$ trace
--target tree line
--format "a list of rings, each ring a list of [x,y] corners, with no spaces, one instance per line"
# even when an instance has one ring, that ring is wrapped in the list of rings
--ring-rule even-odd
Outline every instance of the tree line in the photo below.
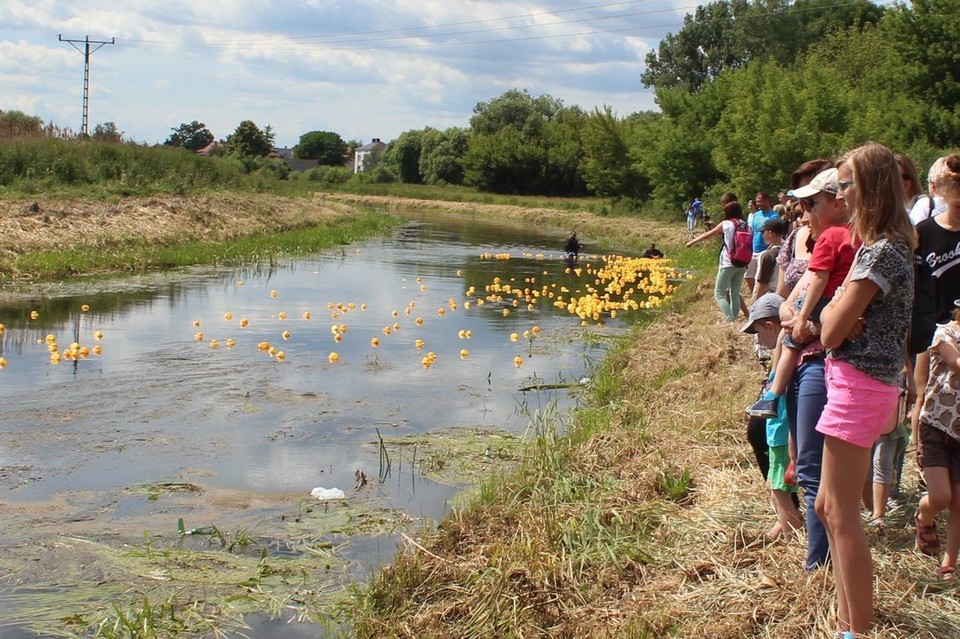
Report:
[[[587,110],[517,88],[476,106],[467,128],[405,130],[367,163],[367,181],[464,185],[495,193],[564,196],[594,195],[614,200],[635,210],[673,211],[695,196],[713,197],[724,191],[778,190],[788,186],[790,173],[802,162],[813,157],[833,157],[869,139],[909,154],[922,168],[946,150],[960,148],[960,54],[950,43],[960,40],[960,0],[915,0],[909,5],[880,6],[865,0],[721,0],[697,7],[676,34],[668,34],[646,58],[640,82],[653,89],[659,110],[619,115],[606,105]],[[217,153],[230,156],[248,172],[266,167],[282,180],[289,171],[282,162],[266,159],[275,144],[272,130],[245,119],[224,141]],[[312,131],[302,134],[293,154],[345,174],[336,179],[346,180],[345,159],[359,145],[329,131]],[[195,121],[175,127],[164,145],[195,151],[212,143],[215,137],[202,122]],[[45,129],[41,120],[17,112],[0,113],[0,138]],[[96,126],[93,137],[112,142],[123,137],[112,122]]]

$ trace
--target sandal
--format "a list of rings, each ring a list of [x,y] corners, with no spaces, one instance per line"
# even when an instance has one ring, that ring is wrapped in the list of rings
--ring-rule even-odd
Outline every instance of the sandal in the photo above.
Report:
[[[923,554],[930,556],[937,556],[940,552],[940,541],[937,531],[936,522],[929,526],[923,525],[919,518],[919,513],[915,517],[915,526],[916,548]]]
[[[952,580],[956,572],[956,568],[952,566],[942,566],[938,568],[937,573],[941,581],[947,581]]]

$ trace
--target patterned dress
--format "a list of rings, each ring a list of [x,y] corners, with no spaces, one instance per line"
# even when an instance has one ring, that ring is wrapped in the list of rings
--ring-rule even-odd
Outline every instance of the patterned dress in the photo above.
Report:
[[[960,325],[953,321],[937,326],[930,351],[930,375],[920,413],[920,421],[939,430],[960,441],[960,419],[958,419],[958,399],[960,399],[960,374],[954,373],[942,357],[937,347],[943,343],[948,343],[960,349]]]

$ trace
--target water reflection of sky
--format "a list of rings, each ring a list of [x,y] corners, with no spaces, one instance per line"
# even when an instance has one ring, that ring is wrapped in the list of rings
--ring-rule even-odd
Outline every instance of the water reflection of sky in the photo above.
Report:
[[[0,373],[0,400],[6,408],[0,431],[0,465],[15,463],[33,468],[36,481],[0,489],[10,499],[37,500],[66,489],[104,491],[140,483],[203,478],[203,483],[269,492],[307,492],[316,485],[350,487],[356,468],[377,476],[377,429],[386,439],[453,426],[482,426],[523,432],[529,421],[517,408],[542,406],[551,398],[518,391],[534,376],[548,383],[577,380],[588,372],[588,360],[599,354],[568,337],[580,321],[542,300],[532,312],[522,305],[505,317],[499,304],[463,308],[466,288],[476,286],[479,296],[494,277],[521,287],[525,278],[574,285],[558,256],[562,238],[545,238],[529,227],[493,227],[482,222],[429,220],[410,224],[393,235],[271,267],[223,271],[196,269],[181,273],[135,277],[86,288],[81,296],[59,295],[0,305],[0,319],[8,328],[1,345],[9,366]],[[92,347],[95,330],[103,331],[103,355],[76,362],[49,363],[44,337],[52,332],[63,350],[78,336],[80,344]],[[286,361],[280,364],[255,348],[263,340],[286,352]],[[543,330],[532,346],[523,338],[513,344],[507,337],[536,325]],[[358,308],[333,319],[328,303],[354,303]],[[332,324],[347,325],[341,344],[333,341]],[[479,259],[482,252],[513,254],[512,260]],[[429,371],[420,364],[427,350],[438,355]],[[381,329],[396,322],[401,329],[387,337]],[[341,356],[336,365],[327,360],[332,350]],[[459,330],[472,331],[472,340],[460,339]],[[517,355],[525,359],[521,369],[512,364]],[[416,338],[426,342],[422,352],[414,347]],[[39,310],[39,320],[29,320],[30,310]],[[228,337],[237,340],[232,350],[224,345]],[[208,345],[214,337],[222,343],[217,350]],[[247,328],[238,327],[241,317],[250,320]]]

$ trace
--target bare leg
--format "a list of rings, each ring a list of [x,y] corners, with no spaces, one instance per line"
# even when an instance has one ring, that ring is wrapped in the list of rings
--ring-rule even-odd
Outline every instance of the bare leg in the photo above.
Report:
[[[951,483],[951,489],[952,493],[949,514],[947,522],[947,531],[944,556],[940,565],[943,567],[956,569],[957,565],[958,553],[960,553],[960,483]]]
[[[914,379],[916,387],[918,390],[918,396],[911,412],[911,422],[912,440],[915,445],[919,447],[919,415],[923,400],[923,391],[926,387],[929,376],[929,353],[925,351],[916,355],[916,360],[914,368]]]
[[[887,504],[891,491],[891,485],[878,482],[872,483],[873,505],[871,519],[879,519],[885,516],[887,508]]]
[[[928,493],[920,500],[917,513],[917,517],[924,526],[932,526],[937,515],[942,511],[951,506],[952,500],[952,492],[948,469],[943,467],[927,467],[922,470],[927,485]]]
[[[791,541],[794,531],[803,527],[803,522],[798,509],[791,499],[790,493],[778,490],[771,490],[771,497],[778,519],[778,523],[786,540]]]
[[[781,343],[779,357],[777,361],[775,375],[770,387],[770,391],[781,397],[785,394],[793,376],[799,355],[799,351],[785,346]]]
[[[816,509],[828,532],[836,582],[838,619],[854,633],[866,633],[873,624],[873,574],[871,553],[861,521],[859,508],[862,490],[870,462],[870,451],[827,435],[824,440],[823,463],[820,489],[817,496]]]

